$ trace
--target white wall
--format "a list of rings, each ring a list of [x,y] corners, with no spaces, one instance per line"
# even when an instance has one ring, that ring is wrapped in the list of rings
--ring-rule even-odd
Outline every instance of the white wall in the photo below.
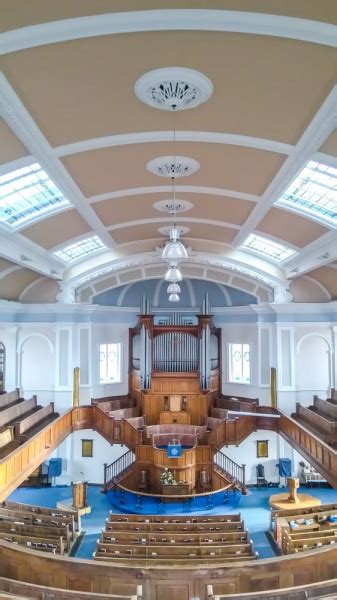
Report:
[[[279,444],[280,446],[278,433],[262,430],[257,430],[238,447],[234,446],[224,446],[221,450],[222,452],[237,463],[246,465],[246,484],[256,484],[256,468],[257,464],[263,464],[265,469],[265,478],[269,481],[276,482],[279,480],[278,471],[275,465],[278,461],[280,455]],[[257,458],[257,440],[268,440],[268,458]]]
[[[61,444],[51,457],[55,457],[62,458],[62,476],[56,479],[56,483],[70,485],[71,482],[83,479],[92,484],[102,484],[104,480],[104,463],[110,464],[129,450],[128,448],[119,444],[110,445],[105,439],[96,432],[89,430],[75,431]],[[82,439],[88,439],[93,440],[93,457],[82,457]]]

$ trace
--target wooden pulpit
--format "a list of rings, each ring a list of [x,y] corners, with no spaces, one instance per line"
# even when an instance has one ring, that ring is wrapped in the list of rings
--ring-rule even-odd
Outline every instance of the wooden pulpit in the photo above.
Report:
[[[87,505],[87,483],[88,482],[84,481],[73,482],[73,508],[78,509],[82,509],[86,507]]]

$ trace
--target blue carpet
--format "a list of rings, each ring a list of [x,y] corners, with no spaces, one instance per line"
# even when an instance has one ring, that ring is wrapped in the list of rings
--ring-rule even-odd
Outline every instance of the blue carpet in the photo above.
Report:
[[[231,514],[240,512],[254,545],[254,549],[259,553],[260,558],[274,557],[274,552],[265,533],[270,526],[269,496],[279,492],[275,489],[262,489],[250,488],[248,496],[242,496],[239,506],[227,505],[217,506],[209,511],[203,511],[207,514]],[[105,526],[105,520],[112,507],[106,495],[100,493],[100,487],[94,486],[88,486],[88,502],[92,509],[91,515],[82,516],[82,526],[86,533],[76,553],[76,558],[91,558],[96,546],[96,542]],[[9,500],[48,507],[55,507],[57,502],[71,497],[71,487],[56,487],[50,488],[20,488],[11,494]],[[299,493],[308,493],[320,499],[322,503],[337,503],[337,490],[325,488],[299,488]],[[115,507],[113,511],[117,513],[126,512]],[[201,515],[200,510],[189,514]],[[279,489],[280,493],[285,490]]]

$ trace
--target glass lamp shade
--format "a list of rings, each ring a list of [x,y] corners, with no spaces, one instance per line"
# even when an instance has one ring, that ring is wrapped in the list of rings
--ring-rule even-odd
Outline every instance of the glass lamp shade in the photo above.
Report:
[[[176,240],[170,240],[166,245],[163,251],[162,255],[162,259],[168,261],[175,260],[173,261],[179,262],[184,260],[188,258],[188,254],[186,249],[184,245],[180,241]]]
[[[174,293],[169,296],[169,301],[172,302],[178,302],[180,299],[178,294]]]
[[[172,294],[179,294],[181,291],[181,289],[178,283],[170,283],[167,289],[167,293]]]
[[[170,266],[166,273],[165,272],[164,280],[167,281],[174,283],[181,281],[182,281],[183,278],[181,272],[178,267],[177,265],[170,265]]]

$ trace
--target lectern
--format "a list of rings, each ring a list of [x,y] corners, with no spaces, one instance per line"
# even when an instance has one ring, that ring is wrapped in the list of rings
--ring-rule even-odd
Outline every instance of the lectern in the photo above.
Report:
[[[82,509],[86,507],[87,505],[87,483],[88,482],[84,481],[73,482],[73,505],[72,503],[73,508],[78,509]]]

